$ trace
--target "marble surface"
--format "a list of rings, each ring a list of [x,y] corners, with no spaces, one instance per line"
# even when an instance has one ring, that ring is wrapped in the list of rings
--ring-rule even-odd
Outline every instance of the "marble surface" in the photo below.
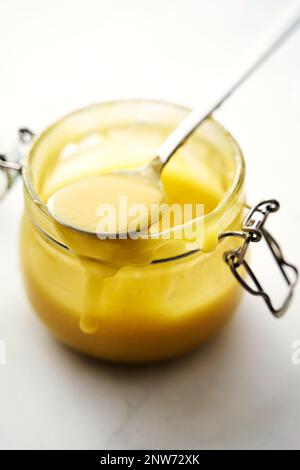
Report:
[[[149,367],[114,366],[87,359],[56,342],[35,317],[23,291],[18,254],[18,231],[22,206],[21,181],[0,204],[0,339],[6,347],[6,364],[0,364],[0,448],[144,449],[215,448],[300,448],[300,365],[292,362],[293,343],[300,338],[300,300],[298,291],[288,314],[281,320],[273,320],[261,300],[246,295],[235,317],[219,336],[193,354],[176,361]],[[284,0],[223,1],[183,0],[133,0],[29,1],[5,0],[0,3],[0,52],[1,64],[0,97],[1,109],[0,150],[5,151],[13,140],[17,127],[27,125],[38,131],[60,115],[90,102],[127,97],[142,97],[168,100],[192,106],[201,101],[201,95],[210,89],[252,42],[268,22],[291,2]],[[250,203],[266,197],[276,197],[282,202],[282,210],[270,222],[270,227],[284,246],[287,256],[300,265],[299,154],[300,116],[300,31],[282,48],[280,52],[218,112],[218,118],[238,139],[244,151],[247,163],[247,190]],[[280,290],[281,282],[271,261],[263,252],[258,261],[258,268],[274,292]]]

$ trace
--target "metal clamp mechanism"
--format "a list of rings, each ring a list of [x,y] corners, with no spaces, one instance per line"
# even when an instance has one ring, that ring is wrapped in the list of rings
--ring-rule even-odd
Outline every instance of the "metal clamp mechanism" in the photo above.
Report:
[[[28,147],[31,143],[34,137],[34,133],[30,130],[26,128],[21,128],[18,132],[18,139],[16,147],[13,152],[13,158],[8,160],[4,154],[0,154],[0,170],[2,170],[6,178],[6,182],[4,192],[0,190],[0,200],[10,188],[14,182],[17,174],[21,173],[22,169],[22,161],[28,149]]]
[[[278,318],[282,316],[286,311],[292,296],[294,288],[298,278],[298,271],[296,267],[284,259],[282,252],[278,244],[264,226],[267,219],[270,214],[279,210],[280,206],[278,201],[274,200],[267,200],[259,203],[250,209],[246,217],[243,222],[241,231],[224,232],[218,237],[221,239],[229,236],[238,237],[243,239],[243,243],[238,249],[224,252],[224,260],[228,265],[238,282],[251,294],[262,297],[273,315]],[[264,290],[245,258],[249,246],[251,242],[258,242],[264,238],[288,286],[288,294],[280,306],[275,308],[270,297]],[[254,287],[250,286],[242,276],[239,271],[239,267],[243,267],[253,282]],[[293,273],[292,280],[288,274]]]

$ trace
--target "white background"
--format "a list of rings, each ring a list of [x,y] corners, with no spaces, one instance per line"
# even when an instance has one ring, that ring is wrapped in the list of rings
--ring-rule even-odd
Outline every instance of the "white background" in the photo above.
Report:
[[[217,338],[192,355],[171,363],[140,368],[113,366],[87,359],[57,343],[35,317],[23,291],[18,255],[18,230],[22,204],[20,181],[0,206],[0,339],[6,343],[7,365],[0,365],[0,448],[178,448],[300,448],[300,367],[291,362],[292,342],[300,338],[300,299],[297,291],[293,303],[284,320],[274,320],[260,299],[246,295],[234,319]],[[269,22],[291,2],[284,0],[79,0],[25,0],[0,0],[0,151],[5,151],[13,140],[18,126],[30,126],[38,132],[55,118],[80,106],[103,100],[133,97],[162,99],[195,106],[253,42]],[[300,265],[299,155],[300,151],[300,31],[218,112],[218,118],[237,138],[245,153],[247,164],[247,189],[249,202],[256,202],[265,197],[277,197],[283,207],[269,224],[283,245],[288,257]],[[280,281],[270,260],[262,253],[259,264],[261,274],[275,291],[279,289]]]

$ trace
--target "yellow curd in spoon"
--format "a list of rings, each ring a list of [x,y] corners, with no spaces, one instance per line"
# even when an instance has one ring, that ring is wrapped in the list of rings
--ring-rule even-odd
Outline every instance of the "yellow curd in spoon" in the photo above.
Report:
[[[148,228],[151,222],[155,220],[154,212],[158,212],[158,208],[163,198],[163,190],[158,184],[145,177],[138,175],[121,175],[113,174],[91,176],[67,185],[56,192],[50,197],[47,204],[48,208],[55,219],[63,224],[91,233],[113,235],[121,235]]]

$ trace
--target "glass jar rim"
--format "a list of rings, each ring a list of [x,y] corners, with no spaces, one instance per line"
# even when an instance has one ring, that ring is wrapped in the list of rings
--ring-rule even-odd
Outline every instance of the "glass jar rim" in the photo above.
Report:
[[[30,159],[39,144],[55,129],[66,120],[82,113],[98,108],[119,105],[153,105],[169,107],[171,109],[186,113],[190,113],[190,108],[180,105],[161,100],[135,99],[122,99],[120,100],[104,101],[85,106],[68,113],[55,121],[44,129],[33,141],[23,165],[22,172],[22,176],[27,193],[32,201],[45,216],[53,220],[53,218],[46,205],[41,199],[33,184],[31,170]],[[221,216],[228,207],[235,201],[243,187],[245,176],[245,163],[243,154],[239,145],[235,139],[217,120],[210,116],[208,119],[212,122],[215,128],[228,139],[234,151],[235,165],[235,173],[229,188],[224,193],[216,207],[208,213],[202,215],[193,221],[200,219],[207,223]],[[193,250],[167,259],[169,261],[184,257],[198,250]],[[72,228],[74,232],[82,233],[83,230]],[[56,242],[52,237],[48,237],[54,242]],[[61,247],[61,243],[57,242]]]

